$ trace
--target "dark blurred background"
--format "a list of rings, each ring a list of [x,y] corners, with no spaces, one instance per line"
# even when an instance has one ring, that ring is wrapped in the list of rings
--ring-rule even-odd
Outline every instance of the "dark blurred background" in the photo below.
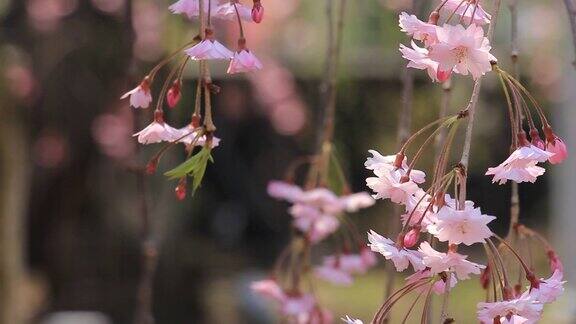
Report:
[[[169,0],[0,0],[0,184],[0,323],[130,323],[134,314],[137,284],[141,274],[140,249],[141,220],[136,176],[129,169],[134,164],[143,165],[161,146],[138,147],[131,135],[150,121],[152,110],[134,110],[118,97],[136,84],[155,63],[195,35],[197,24],[168,12]],[[318,120],[318,97],[325,43],[323,1],[265,0],[266,16],[262,25],[247,26],[248,45],[264,61],[264,71],[232,78],[225,74],[225,63],[212,64],[216,82],[223,90],[215,98],[215,120],[222,143],[213,153],[215,162],[209,166],[201,190],[181,203],[172,193],[177,183],[166,180],[161,174],[186,158],[181,149],[174,149],[162,160],[158,174],[146,178],[146,199],[161,256],[154,282],[154,312],[159,323],[272,323],[272,309],[249,292],[249,281],[265,277],[279,251],[288,242],[290,218],[285,205],[266,197],[267,181],[283,178],[288,165],[296,158],[314,152]],[[351,1],[347,13],[337,109],[336,145],[353,191],[365,190],[366,171],[363,166],[369,148],[388,154],[395,153],[403,62],[396,47],[406,40],[397,27],[397,13],[408,7],[411,1],[395,0]],[[574,153],[576,141],[575,119],[576,80],[566,14],[560,1],[520,3],[521,76],[543,104]],[[493,75],[488,77],[482,94],[471,159],[470,196],[488,214],[499,216],[492,228],[503,235],[508,229],[509,187],[493,185],[483,172],[507,157],[509,140],[505,101]],[[574,158],[552,168],[534,184],[521,185],[522,221],[546,233],[558,247],[564,259],[568,280],[575,280],[575,251],[570,247],[576,230]],[[320,293],[338,318],[347,313],[368,319],[381,299],[385,280],[381,266],[349,288],[334,288],[322,284]],[[435,119],[440,108],[441,88],[416,71],[413,130]],[[184,127],[193,106],[197,66],[187,68],[183,101],[167,114],[170,125]],[[454,312],[465,322],[473,322],[475,301],[483,298],[475,279],[458,286]],[[352,216],[363,232],[371,228],[386,233],[387,218],[394,216],[390,202],[378,202],[376,206]],[[509,15],[504,6],[494,47],[501,66],[509,67]],[[572,282],[565,298],[554,305],[546,320],[556,323],[574,323],[575,304],[567,301],[575,295]],[[464,108],[471,91],[471,81],[464,78],[455,78],[451,112]],[[238,34],[234,23],[217,23],[217,36],[231,48]],[[425,159],[420,168],[430,171],[431,159]]]

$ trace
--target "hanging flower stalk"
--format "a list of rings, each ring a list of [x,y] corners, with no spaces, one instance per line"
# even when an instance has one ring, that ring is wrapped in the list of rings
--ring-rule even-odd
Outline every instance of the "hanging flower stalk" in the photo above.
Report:
[[[543,305],[553,301],[563,292],[562,265],[555,251],[542,236],[520,224],[512,225],[521,236],[541,241],[550,262],[551,278],[538,280],[532,263],[526,261],[510,242],[494,234],[488,226],[495,217],[483,214],[473,201],[467,200],[467,173],[473,122],[482,76],[494,70],[503,87],[510,120],[512,155],[498,167],[488,169],[487,175],[494,175],[493,182],[505,183],[509,180],[516,182],[534,182],[545,170],[538,163],[560,163],[566,159],[567,153],[564,143],[554,132],[542,108],[526,88],[514,77],[500,68],[495,57],[490,52],[490,41],[494,26],[491,16],[484,11],[478,0],[443,0],[431,13],[428,22],[421,21],[415,16],[402,13],[400,17],[400,28],[413,38],[411,48],[401,45],[400,50],[404,58],[409,60],[408,66],[426,71],[433,82],[443,82],[453,74],[470,75],[476,82],[468,106],[458,114],[434,121],[412,135],[396,155],[384,156],[373,150],[365,165],[376,176],[367,179],[367,184],[374,192],[374,198],[389,200],[405,207],[406,212],[401,218],[403,227],[395,240],[384,237],[373,231],[368,232],[369,247],[392,262],[399,273],[410,269],[415,272],[407,280],[406,285],[389,296],[375,314],[372,323],[384,323],[395,305],[401,300],[413,297],[410,308],[404,316],[404,321],[415,315],[417,300],[425,299],[419,317],[422,324],[430,321],[431,296],[435,293],[443,295],[439,323],[453,323],[454,319],[449,316],[450,291],[460,281],[468,279],[473,275],[480,275],[482,288],[486,290],[486,301],[478,304],[478,320],[482,323],[536,323],[541,317]],[[433,168],[433,177],[427,190],[420,187],[426,182],[424,173],[414,169],[426,148],[442,129],[449,130]],[[462,119],[468,119],[461,160],[454,167],[448,168],[457,128]],[[481,242],[485,246],[487,265],[470,261],[457,251],[460,245],[473,245]],[[503,256],[507,252],[520,268],[529,286],[513,283]],[[429,134],[414,154],[412,161],[408,164],[407,153],[415,138]],[[347,317],[344,322],[358,324],[363,321]],[[489,24],[488,38],[484,36],[483,24]],[[428,233],[432,238],[430,242],[421,238],[423,233]],[[541,139],[537,124],[541,125],[545,140]],[[451,25],[452,18],[458,20],[457,25]],[[438,250],[442,242],[447,250]],[[496,18],[500,1],[496,1]],[[529,128],[530,138],[523,128]]]
[[[171,63],[175,63],[162,83],[150,125],[134,135],[141,144],[166,143],[147,163],[146,172],[150,174],[155,172],[164,153],[179,143],[183,145],[187,155],[187,160],[175,168],[165,173],[169,178],[179,180],[174,193],[180,201],[186,197],[188,178],[192,178],[192,192],[196,191],[202,181],[208,162],[213,162],[210,151],[218,146],[221,140],[215,136],[217,128],[214,122],[211,96],[220,92],[220,88],[212,82],[209,66],[209,61],[229,61],[228,74],[257,71],[263,68],[262,64],[254,54],[247,47],[243,24],[249,22],[262,22],[263,7],[260,1],[255,1],[254,8],[247,7],[238,0],[227,1],[207,0],[179,0],[168,8],[175,14],[183,14],[189,19],[198,21],[199,31],[196,37],[169,55],[150,70],[137,87],[123,95],[122,98],[129,98],[131,107],[145,109],[154,101],[153,86],[159,71]],[[186,91],[183,87],[183,76],[186,66],[192,62],[197,62],[199,71],[195,94],[196,98],[189,124],[181,128],[173,128],[166,121],[165,103],[171,109],[176,109]],[[236,52],[231,51],[218,41],[212,23],[212,19],[236,21],[239,29],[238,48]]]

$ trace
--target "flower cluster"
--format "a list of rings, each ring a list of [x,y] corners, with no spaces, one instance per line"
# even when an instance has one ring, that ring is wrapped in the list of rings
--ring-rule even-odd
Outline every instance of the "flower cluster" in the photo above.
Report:
[[[490,52],[491,48],[488,39],[484,35],[482,25],[490,22],[490,16],[473,0],[448,0],[436,11],[431,14],[428,22],[421,21],[414,15],[410,15],[404,12],[399,15],[399,25],[402,31],[412,38],[411,47],[400,44],[400,51],[405,59],[409,60],[408,67],[425,70],[433,81],[443,82],[449,79],[452,73],[466,75],[471,74],[473,78],[477,79],[491,70],[491,64],[497,60]],[[468,28],[461,24],[451,25],[450,20],[454,15],[461,16],[460,21],[469,22]],[[448,17],[442,26],[437,25],[442,13],[446,13]],[[420,41],[425,47],[419,46],[413,41]]]
[[[347,286],[353,284],[354,276],[364,274],[376,264],[376,255],[362,243],[358,241],[357,233],[344,221],[345,213],[355,212],[373,205],[375,201],[368,193],[362,192],[353,194],[339,195],[324,187],[317,187],[306,190],[290,183],[279,181],[271,181],[268,186],[268,193],[271,197],[290,202],[289,214],[293,217],[293,226],[298,234],[276,263],[280,265],[308,254],[310,248],[343,228],[341,236],[346,238],[341,249],[331,255],[324,257],[320,265],[313,267],[311,272],[317,277],[333,284]],[[308,269],[305,265],[308,261],[300,260],[294,264],[290,263],[285,267],[278,267],[273,277],[279,279],[269,279],[253,283],[252,288],[255,292],[272,300],[278,304],[281,315],[289,319],[291,323],[332,323],[332,316],[330,312],[320,307],[314,293],[305,293],[299,283],[299,278],[305,275]],[[352,240],[356,242],[357,252],[353,252]]]
[[[121,99],[129,98],[130,105],[135,108],[148,108],[153,101],[152,86],[158,71],[167,64],[180,58],[180,62],[170,70],[159,94],[152,122],[146,127],[134,135],[140,144],[149,144],[167,142],[166,146],[151,159],[146,169],[149,174],[155,172],[160,158],[167,148],[176,143],[183,143],[190,158],[176,168],[166,173],[170,178],[179,179],[179,183],[176,189],[176,196],[182,200],[186,194],[186,180],[189,176],[194,178],[193,186],[194,190],[199,186],[208,162],[212,160],[210,150],[218,146],[220,140],[214,136],[216,128],[213,122],[210,97],[220,91],[219,87],[213,84],[210,76],[208,62],[212,60],[229,60],[228,74],[255,71],[262,68],[262,63],[247,47],[242,22],[262,22],[264,10],[260,0],[254,0],[252,8],[245,6],[238,0],[221,2],[214,0],[180,0],[170,6],[169,10],[176,14],[183,14],[190,19],[198,19],[200,27],[199,34],[192,41],[168,56],[153,68],[142,80],[138,86],[124,94]],[[165,120],[163,105],[165,99],[169,108],[176,108],[182,97],[182,81],[184,69],[190,61],[197,61],[199,68],[199,78],[196,90],[196,100],[189,124],[179,129],[170,126]],[[238,48],[234,53],[215,39],[215,35],[211,22],[212,18],[226,20],[237,20],[239,28]],[[200,148],[201,155],[193,154],[195,148]]]

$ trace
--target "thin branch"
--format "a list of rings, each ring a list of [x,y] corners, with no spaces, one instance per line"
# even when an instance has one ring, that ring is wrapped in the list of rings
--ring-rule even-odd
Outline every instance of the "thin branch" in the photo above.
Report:
[[[482,79],[478,78],[475,82],[470,101],[466,109],[468,116],[468,121],[460,164],[464,168],[463,180],[461,184],[461,191],[459,199],[459,205],[463,207],[466,200],[466,180],[468,173],[468,168],[472,137],[474,123],[477,104],[478,103],[479,95],[481,89]],[[489,25],[488,34],[487,36],[490,43],[493,41],[494,31],[499,13],[500,10],[501,0],[494,0],[494,7],[492,15],[492,19]],[[445,311],[440,315],[445,320]],[[443,304],[447,302],[444,298]],[[443,305],[441,309],[445,309]],[[442,319],[439,323],[443,323]]]

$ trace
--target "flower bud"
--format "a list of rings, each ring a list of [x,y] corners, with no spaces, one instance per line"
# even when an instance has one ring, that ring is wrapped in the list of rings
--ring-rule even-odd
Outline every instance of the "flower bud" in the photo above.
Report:
[[[446,71],[438,70],[437,73],[437,77],[439,81],[440,82],[444,82],[448,80],[450,78],[452,71]]]
[[[184,177],[183,179],[182,177],[175,189],[175,194],[178,200],[182,201],[183,200],[186,198],[186,178]]]
[[[482,288],[486,290],[487,289],[489,288],[491,271],[490,265],[488,264],[484,270],[482,272],[480,276],[480,281]]]
[[[551,153],[555,154],[549,158],[549,162],[553,164],[557,164],[561,163],[568,157],[568,153],[567,148],[563,140],[561,139],[555,134],[550,126],[545,126],[543,129],[545,135],[546,141],[546,150]]]
[[[400,169],[402,168],[403,162],[405,158],[405,156],[402,152],[398,152],[400,153],[397,153],[395,158],[394,165],[395,168]]]
[[[152,158],[147,164],[145,170],[148,175],[154,174],[156,171],[158,164],[159,163],[158,158]]]
[[[179,80],[175,80],[170,88],[167,93],[167,97],[166,97],[168,105],[170,108],[174,108],[179,102],[181,98],[181,81]]]
[[[420,234],[420,227],[416,227],[412,229],[407,233],[406,234],[403,239],[403,246],[407,248],[411,248],[417,244],[419,240]]]
[[[255,0],[253,6],[251,13],[253,21],[257,23],[259,23],[263,20],[264,10],[263,6],[261,4],[260,0]]]

